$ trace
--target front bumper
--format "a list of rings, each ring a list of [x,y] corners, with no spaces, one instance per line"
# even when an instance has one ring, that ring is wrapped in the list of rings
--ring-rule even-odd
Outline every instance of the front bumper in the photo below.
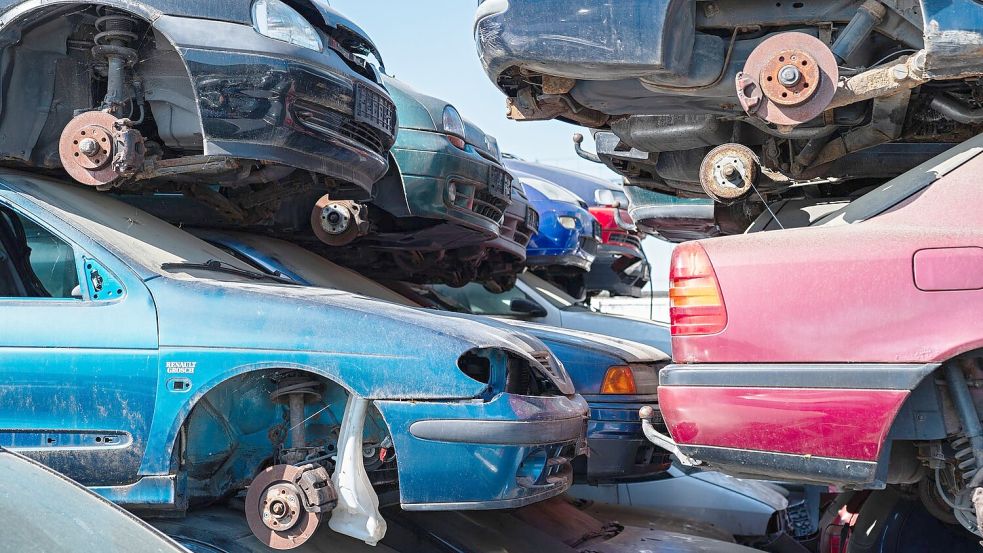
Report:
[[[913,438],[928,438],[932,419],[925,411],[899,413],[912,392],[938,367],[933,364],[770,364],[704,365],[670,365],[660,372],[659,408],[674,442],[682,454],[731,473],[835,484],[869,484],[877,479],[883,453],[889,451],[889,434],[897,422],[920,430]]]
[[[608,291],[614,296],[623,296],[640,297],[643,289],[648,283],[651,276],[650,267],[637,249],[621,246],[604,244],[600,246],[597,256],[593,263],[587,276],[587,291]]]
[[[657,403],[657,396],[623,396],[625,401],[617,401],[622,396],[590,396],[586,398],[590,409],[587,433],[588,456],[574,460],[574,475],[576,483],[601,484],[635,482],[653,479],[668,470],[671,461],[669,453],[649,442],[644,433],[638,415],[639,410],[643,405]]]
[[[500,394],[491,401],[470,400],[442,402],[375,401],[376,405],[389,426],[398,458],[401,505],[406,510],[502,509],[519,507],[564,493],[572,483],[571,460],[585,451],[586,403],[579,397],[535,397]]]
[[[501,166],[483,157],[469,144],[464,151],[452,145],[444,134],[404,128],[399,130],[399,137],[393,153],[404,181],[404,190],[408,216],[447,220],[474,231],[486,234],[488,238],[498,235],[503,216],[510,203],[512,178]],[[399,207],[380,205],[384,209],[399,215]],[[455,189],[454,199],[449,198],[448,187],[453,182]]]
[[[316,52],[264,37],[247,25],[169,16],[162,16],[154,25],[174,41],[189,73],[203,131],[202,144],[205,154],[278,163],[322,174],[341,181],[340,194],[359,199],[371,194],[373,183],[384,175],[388,167],[388,152],[395,140],[397,122],[395,106],[385,89],[351,69],[334,51]]]

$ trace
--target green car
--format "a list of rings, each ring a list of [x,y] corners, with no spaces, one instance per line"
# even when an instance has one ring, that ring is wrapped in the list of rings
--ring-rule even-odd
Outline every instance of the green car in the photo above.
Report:
[[[330,240],[314,245],[319,252],[356,270],[420,282],[443,282],[462,285],[478,278],[478,269],[491,255],[486,243],[500,237],[506,210],[510,206],[513,178],[502,164],[497,141],[463,118],[449,102],[420,93],[394,78],[384,78],[384,83],[396,103],[399,116],[398,140],[391,152],[390,169],[384,178],[376,183],[374,199],[366,206],[369,231],[343,247],[329,247]],[[315,224],[315,234],[322,235]]]

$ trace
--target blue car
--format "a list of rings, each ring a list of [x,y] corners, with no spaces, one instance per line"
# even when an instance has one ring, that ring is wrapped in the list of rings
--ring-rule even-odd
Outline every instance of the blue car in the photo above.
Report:
[[[586,409],[561,365],[540,342],[476,323],[446,318],[342,292],[299,286],[280,276],[264,274],[206,242],[107,195],[24,174],[3,171],[0,184],[0,445],[39,460],[127,508],[175,515],[192,506],[220,501],[245,491],[246,516],[254,533],[268,546],[291,547],[304,542],[330,512],[331,529],[374,544],[386,533],[379,502],[420,510],[512,508],[565,492],[571,481],[571,460],[583,451]]]
[[[268,274],[282,274],[302,284],[343,290],[409,306],[425,306],[448,311],[441,315],[461,318],[463,323],[477,320],[508,332],[520,331],[544,342],[566,368],[576,389],[591,406],[587,438],[590,455],[574,460],[575,480],[592,484],[650,480],[660,476],[669,468],[669,453],[651,444],[644,435],[637,410],[650,402],[657,402],[658,371],[670,361],[665,353],[647,345],[606,336],[537,324],[482,316],[467,303],[466,290],[482,286],[475,283],[459,289],[444,285],[420,286],[401,283],[388,287],[337,265],[296,245],[264,236],[233,232],[195,231],[201,236]]]
[[[601,227],[582,200],[567,190],[550,181],[524,173],[513,172],[523,185],[531,207],[540,214],[538,231],[530,241],[527,250],[527,265],[534,273],[564,289],[572,296],[579,299],[586,298],[586,276],[595,258],[601,237]]]

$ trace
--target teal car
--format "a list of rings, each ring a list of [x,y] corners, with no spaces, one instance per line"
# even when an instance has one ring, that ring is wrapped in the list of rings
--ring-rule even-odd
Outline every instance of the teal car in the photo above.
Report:
[[[368,233],[345,247],[317,247],[322,253],[351,268],[427,282],[443,281],[462,284],[478,278],[478,268],[489,254],[489,248],[483,244],[499,237],[510,204],[513,178],[502,164],[497,141],[470,122],[463,119],[454,106],[443,100],[420,93],[401,81],[386,77],[384,83],[397,104],[399,123],[397,141],[391,153],[390,170],[375,186],[376,195],[367,208],[372,227]]]

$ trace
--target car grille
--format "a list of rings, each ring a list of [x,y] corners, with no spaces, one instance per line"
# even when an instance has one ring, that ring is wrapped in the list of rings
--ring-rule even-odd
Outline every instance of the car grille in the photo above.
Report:
[[[353,120],[347,116],[324,107],[307,101],[297,100],[292,107],[292,115],[295,121],[307,130],[322,135],[337,135],[348,139],[381,156],[385,156],[393,142],[392,138],[367,123]]]
[[[509,204],[508,200],[496,197],[485,189],[481,189],[476,192],[473,202],[472,212],[497,222],[502,222],[504,213]]]
[[[553,357],[549,351],[538,351],[531,353],[532,357],[549,372],[552,376],[558,380],[563,380],[563,379],[559,372],[558,367],[554,364]]]
[[[641,248],[641,243],[638,237],[632,235],[627,233],[619,232],[612,232],[609,236],[608,242],[614,242],[628,244],[637,248]]]

